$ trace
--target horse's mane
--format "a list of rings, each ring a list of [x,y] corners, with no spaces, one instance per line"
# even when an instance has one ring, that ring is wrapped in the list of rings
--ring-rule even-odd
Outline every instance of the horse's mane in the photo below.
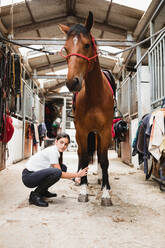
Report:
[[[105,75],[110,83],[114,93],[114,97],[116,94],[116,87],[117,89],[116,85],[115,80],[113,76],[111,71],[109,70],[104,69],[103,71]]]
[[[76,35],[79,36],[81,32],[84,36],[89,36],[89,32],[87,31],[86,27],[80,24],[76,24],[72,26],[69,30],[67,34],[67,38],[68,37],[72,35]]]

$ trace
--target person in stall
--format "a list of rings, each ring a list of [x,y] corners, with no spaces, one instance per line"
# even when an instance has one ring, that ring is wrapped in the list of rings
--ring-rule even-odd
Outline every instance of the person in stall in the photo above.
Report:
[[[48,192],[48,188],[58,182],[61,178],[66,179],[77,179],[78,182],[80,182],[80,178],[87,175],[88,167],[85,168],[77,173],[73,173],[67,172],[67,167],[62,162],[62,157],[63,153],[67,148],[70,142],[70,138],[68,134],[64,133],[57,134],[57,136],[53,145],[46,148],[40,151],[31,157],[28,161],[25,168],[22,173],[22,180],[24,185],[29,188],[35,188],[35,190],[30,193],[29,199],[29,203],[41,207],[48,207],[48,203],[45,198],[55,197],[58,195],[55,193]]]

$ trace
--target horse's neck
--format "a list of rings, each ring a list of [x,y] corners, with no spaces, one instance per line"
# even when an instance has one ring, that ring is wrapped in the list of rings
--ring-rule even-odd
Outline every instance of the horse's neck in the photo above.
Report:
[[[88,93],[88,95],[96,97],[96,96],[100,95],[100,91],[102,91],[103,87],[103,81],[102,74],[99,63],[95,63],[95,65],[92,71],[90,73],[89,71],[85,80],[85,90],[87,95]]]

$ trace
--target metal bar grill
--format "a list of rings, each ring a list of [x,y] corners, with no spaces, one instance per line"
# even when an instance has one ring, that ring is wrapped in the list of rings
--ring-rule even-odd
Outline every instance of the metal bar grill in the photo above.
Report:
[[[137,75],[136,73],[131,77],[128,76],[125,80],[124,80],[120,86],[117,91],[117,98],[118,106],[120,110],[123,115],[124,116],[128,115],[128,114],[132,116],[137,114],[138,109],[137,98]]]
[[[25,102],[25,117],[27,117],[31,119],[32,119],[32,102],[34,101],[33,96],[33,94],[32,89],[31,89],[25,84],[24,100]]]
[[[165,31],[160,38],[159,36],[158,39],[158,40],[149,52],[149,64],[151,75],[151,81],[152,85],[151,94],[151,104],[153,109],[161,105],[161,102],[162,100],[165,96],[165,72]]]

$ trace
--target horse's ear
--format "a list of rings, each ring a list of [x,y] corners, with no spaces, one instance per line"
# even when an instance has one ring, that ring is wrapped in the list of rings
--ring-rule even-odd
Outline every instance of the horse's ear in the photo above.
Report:
[[[90,10],[89,13],[89,14],[85,22],[85,26],[88,31],[89,33],[93,25],[93,14]]]
[[[70,27],[67,26],[62,24],[59,24],[58,27],[64,34],[67,34],[70,28]]]

